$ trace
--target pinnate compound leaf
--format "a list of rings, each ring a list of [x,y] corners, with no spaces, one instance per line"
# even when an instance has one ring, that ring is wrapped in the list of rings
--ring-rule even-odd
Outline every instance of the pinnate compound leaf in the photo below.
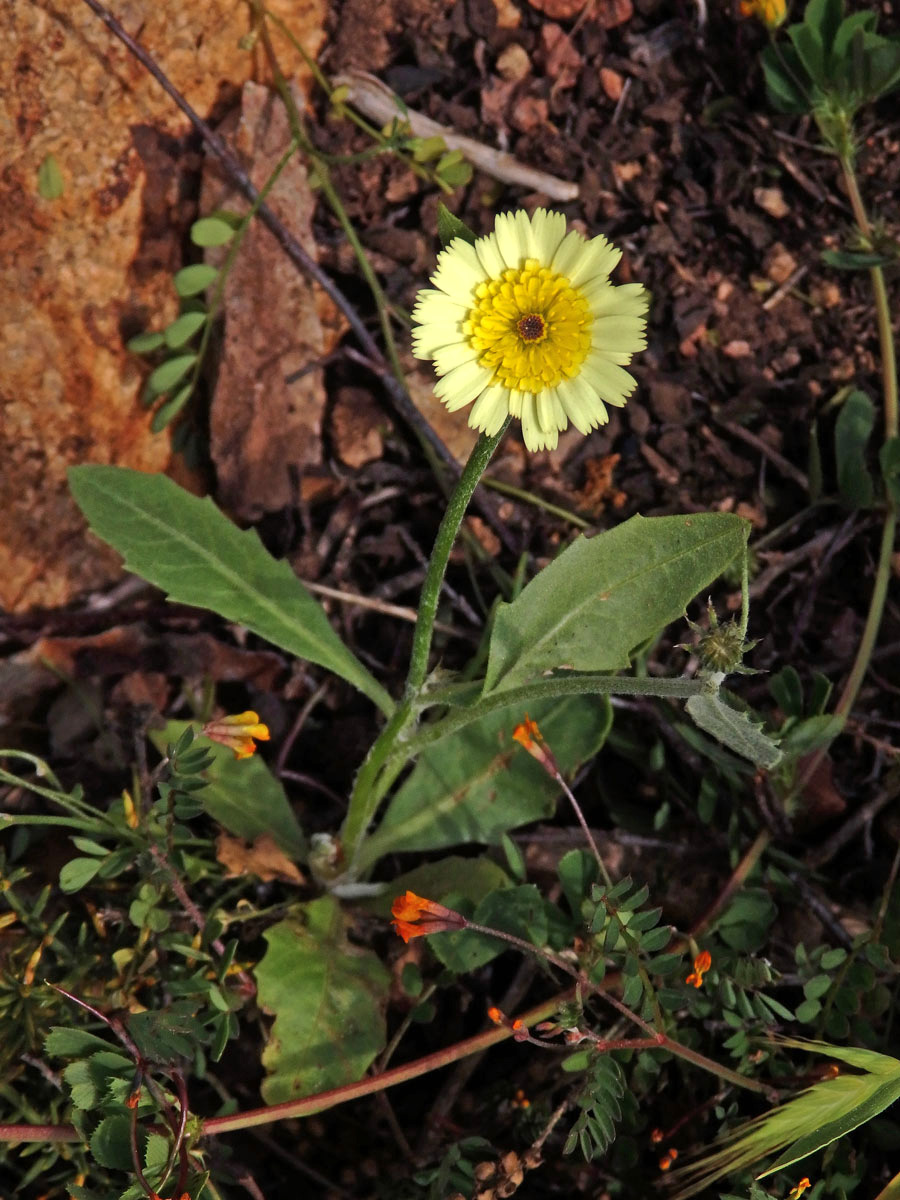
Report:
[[[171,600],[213,610],[299,657],[318,664],[349,681],[387,712],[393,707],[388,695],[334,632],[323,610],[298,580],[286,562],[274,559],[265,549],[254,530],[243,531],[226,518],[209,498],[198,499],[166,477],[103,464],[74,467],[69,472],[70,489],[94,532],[109,543],[123,556],[126,566],[167,592]]]
[[[196,793],[205,811],[230,833],[251,842],[261,835],[270,834],[284,851],[296,859],[303,859],[307,850],[306,840],[281,784],[259,756],[237,760],[229,748],[201,739],[213,760],[202,773],[209,785]],[[166,746],[177,742],[191,723],[182,721],[170,721],[162,729],[150,731],[150,738],[157,749],[163,754]]]
[[[362,870],[388,852],[432,850],[468,842],[496,844],[505,831],[551,815],[560,788],[543,769],[512,740],[512,731],[525,715],[520,706],[497,710],[424,749],[412,773],[393,799],[377,831],[362,844],[359,861]],[[563,773],[571,772],[601,749],[612,720],[608,699],[590,696],[540,702],[529,707],[530,716],[536,720]]]
[[[715,738],[729,749],[763,769],[771,769],[782,759],[782,753],[778,746],[755,724],[747,713],[736,709],[725,703],[718,693],[702,694],[689,697],[686,703],[686,710],[698,727]]]
[[[523,684],[547,671],[564,668],[584,672],[614,671],[628,667],[634,649],[683,614],[687,604],[745,550],[750,525],[732,513],[648,518],[637,516],[594,538],[579,537],[557,559],[535,577],[512,603],[499,605],[491,640],[484,694]]]
[[[267,1105],[297,1099],[359,1080],[386,1042],[384,1010],[391,976],[376,957],[347,941],[342,910],[335,899],[326,895],[301,907],[302,920],[285,920],[265,931],[268,948],[255,969],[260,1004],[276,1017],[261,1059],[268,1075],[261,1087]]]

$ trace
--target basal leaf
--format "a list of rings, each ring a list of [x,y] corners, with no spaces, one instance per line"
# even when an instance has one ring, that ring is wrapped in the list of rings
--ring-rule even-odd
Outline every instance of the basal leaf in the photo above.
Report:
[[[485,693],[517,686],[548,671],[566,668],[586,672],[614,671],[627,667],[634,649],[682,615],[689,601],[708,585],[744,551],[750,526],[735,514],[712,514],[649,518],[637,516],[594,538],[579,537],[549,566],[539,573],[512,603],[499,605],[490,645]]]
[[[347,939],[342,911],[334,898],[325,896],[301,907],[302,920],[285,920],[265,931],[268,948],[255,970],[260,1005],[276,1016],[261,1060],[268,1074],[262,1085],[262,1095],[268,1105],[299,1098],[359,1080],[385,1044],[384,1009],[391,977],[374,954],[352,945]]]
[[[470,842],[496,843],[504,831],[551,815],[559,788],[540,766],[512,741],[512,730],[525,717],[519,705],[498,710],[425,749],[411,774],[393,799],[377,831],[364,842],[360,851],[360,870],[364,870],[387,852],[431,850]],[[597,697],[569,697],[534,705],[529,714],[536,720],[563,773],[573,770],[600,749],[612,720],[608,700]]]
[[[306,839],[289,803],[283,788],[262,759],[256,756],[237,760],[229,748],[201,738],[200,742],[214,760],[202,773],[209,785],[196,793],[206,812],[229,832],[250,842],[265,833],[270,834],[284,851],[296,859],[304,859],[307,849]],[[162,754],[168,744],[174,744],[191,723],[183,721],[170,721],[161,730],[151,730],[149,737]]]
[[[198,499],[164,476],[104,465],[73,467],[69,472],[70,489],[95,533],[108,542],[124,557],[126,566],[167,592],[171,600],[212,610],[244,626],[291,653],[322,666],[345,678],[388,713],[394,707],[385,691],[336,635],[321,607],[306,590],[285,562],[274,559],[265,549],[254,530],[243,531],[226,518],[209,498]]]

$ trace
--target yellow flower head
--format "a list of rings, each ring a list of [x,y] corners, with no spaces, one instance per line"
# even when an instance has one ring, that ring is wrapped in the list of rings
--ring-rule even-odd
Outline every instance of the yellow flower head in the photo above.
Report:
[[[524,442],[530,451],[556,447],[559,433],[571,423],[584,435],[609,419],[606,405],[622,406],[637,384],[623,366],[645,345],[647,293],[641,284],[611,285],[609,276],[622,254],[601,235],[589,240],[575,230],[567,233],[564,215],[539,209],[530,217],[522,210],[497,216],[494,231],[473,244],[457,237],[439,256],[432,288],[421,291],[413,311],[413,351],[417,358],[431,359],[440,378],[434,392],[452,412],[474,403],[468,424],[490,435],[497,433],[509,413],[521,419]]]
[[[269,741],[270,735],[268,727],[260,722],[257,714],[251,710],[240,714],[230,715],[208,722],[203,728],[202,733],[211,739],[232,749],[236,759],[251,757],[257,749],[254,740]]]
[[[771,30],[777,29],[785,20],[787,15],[787,7],[786,0],[740,0],[740,14],[745,17],[755,16]]]

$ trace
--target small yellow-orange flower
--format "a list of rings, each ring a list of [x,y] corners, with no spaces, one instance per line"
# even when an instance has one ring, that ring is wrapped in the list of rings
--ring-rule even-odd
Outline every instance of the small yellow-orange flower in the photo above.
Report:
[[[668,1171],[678,1157],[679,1152],[676,1148],[672,1147],[661,1157],[658,1164],[661,1171]]]
[[[555,777],[558,773],[558,766],[551,752],[547,746],[536,722],[526,713],[524,721],[515,727],[512,736],[550,775]]]
[[[255,739],[267,742],[270,738],[269,728],[260,722],[257,713],[250,711],[239,714],[230,715],[208,722],[203,728],[202,733],[210,739],[228,747],[233,750],[236,760],[252,756],[256,750]]]
[[[693,966],[693,972],[687,976],[685,982],[690,985],[698,989],[702,986],[704,975],[710,970],[712,963],[711,955],[709,951],[703,951],[695,958]]]
[[[445,931],[466,928],[467,921],[461,914],[438,903],[420,897],[411,891],[407,891],[404,896],[398,896],[394,901],[391,909],[395,931],[408,943],[411,938]]]
[[[799,1200],[803,1193],[805,1191],[812,1185],[808,1177],[803,1177],[798,1183],[788,1194],[787,1200]]]
[[[777,29],[784,21],[787,15],[787,7],[786,0],[740,0],[739,10],[742,16],[747,17],[753,16],[757,18],[771,30]]]

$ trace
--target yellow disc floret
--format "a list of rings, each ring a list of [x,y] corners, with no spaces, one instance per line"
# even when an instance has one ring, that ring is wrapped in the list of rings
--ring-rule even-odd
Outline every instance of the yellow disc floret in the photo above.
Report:
[[[478,353],[478,364],[493,371],[493,382],[513,391],[539,393],[577,375],[591,347],[592,316],[589,304],[581,290],[572,286],[566,277],[529,258],[522,267],[506,269],[499,277],[480,283],[475,290],[475,302],[462,328],[471,345]]]

